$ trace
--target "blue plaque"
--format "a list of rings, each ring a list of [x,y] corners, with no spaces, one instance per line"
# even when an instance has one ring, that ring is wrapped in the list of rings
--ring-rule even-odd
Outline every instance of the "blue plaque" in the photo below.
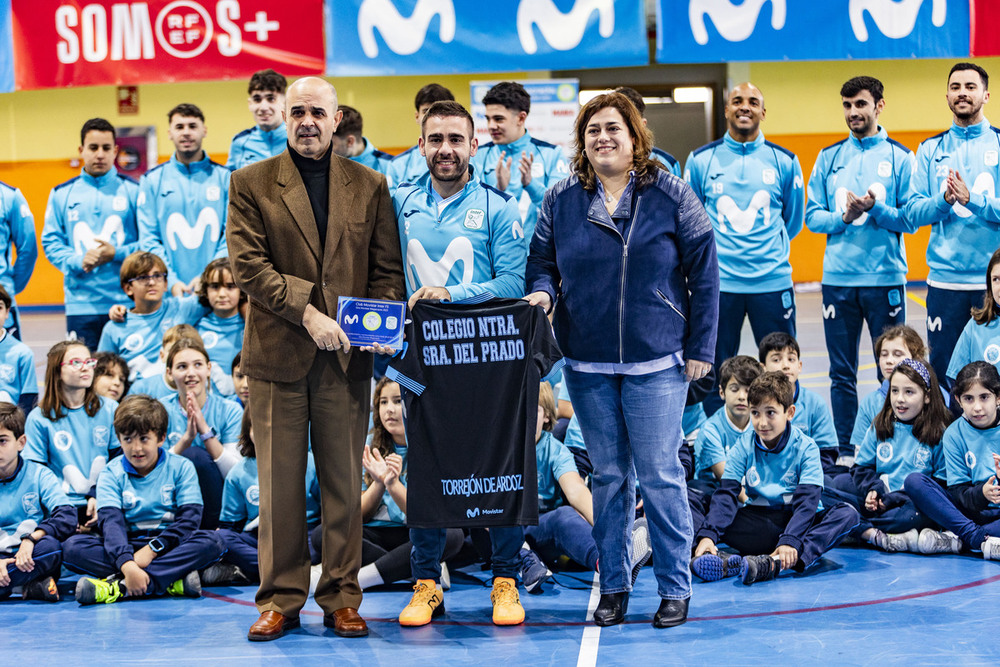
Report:
[[[406,302],[340,296],[338,303],[338,323],[346,334],[351,344],[355,346],[371,346],[376,344],[397,349],[402,346]]]

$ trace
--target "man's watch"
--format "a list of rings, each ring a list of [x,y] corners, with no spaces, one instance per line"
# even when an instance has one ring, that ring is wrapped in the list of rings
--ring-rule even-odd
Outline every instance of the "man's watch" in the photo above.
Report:
[[[201,442],[204,443],[209,439],[214,438],[212,437],[218,438],[218,432],[213,426],[208,433],[200,434],[198,436]]]
[[[165,550],[167,546],[165,542],[158,537],[151,540],[148,544],[150,548],[155,554],[159,554]]]
[[[38,540],[34,538],[31,532],[22,534],[19,538],[19,542],[20,541],[28,540],[37,546]]]

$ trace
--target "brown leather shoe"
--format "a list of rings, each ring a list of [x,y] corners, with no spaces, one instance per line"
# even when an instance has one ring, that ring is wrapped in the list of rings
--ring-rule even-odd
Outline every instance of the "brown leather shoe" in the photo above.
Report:
[[[269,641],[274,640],[282,636],[287,631],[300,627],[300,621],[298,617],[287,617],[276,611],[264,611],[248,631],[248,640],[253,641]]]
[[[333,629],[336,634],[342,637],[363,637],[369,634],[367,624],[354,608],[347,607],[335,611],[332,615],[325,615],[323,621],[325,626]]]

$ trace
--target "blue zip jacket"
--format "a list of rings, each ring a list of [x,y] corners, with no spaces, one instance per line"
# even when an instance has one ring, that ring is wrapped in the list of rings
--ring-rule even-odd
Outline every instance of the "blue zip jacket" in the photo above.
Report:
[[[628,215],[622,230],[612,221],[596,191],[585,191],[575,174],[547,191],[531,246],[526,275],[527,293],[546,291],[555,305],[554,325],[558,344],[566,357],[577,361],[623,363],[653,361],[682,351],[685,359],[711,362],[714,358],[717,331],[719,286],[716,250],[711,223],[692,189],[682,180],[660,169],[649,182],[635,183],[630,200],[621,202],[618,210]]]
[[[471,163],[483,181],[497,188],[496,168],[502,152],[511,159],[510,180],[505,192],[513,196],[517,203],[523,225],[523,235],[526,240],[525,245],[529,245],[538,217],[538,210],[547,189],[569,175],[567,163],[560,147],[533,137],[526,131],[522,137],[508,144],[497,144],[489,142],[480,146],[475,156],[471,157]],[[522,152],[532,156],[532,178],[527,187],[523,187],[518,165]]]
[[[384,175],[388,176],[388,168],[393,159],[392,155],[375,148],[371,141],[364,137],[365,148],[359,155],[350,157],[349,159],[372,169]],[[393,181],[387,181],[390,189],[394,187]]]
[[[390,188],[395,188],[405,183],[414,183],[419,180],[429,172],[426,162],[426,158],[420,153],[419,146],[416,145],[394,157],[388,166],[385,174]]]
[[[284,151],[287,145],[287,135],[286,126],[283,122],[280,126],[270,131],[264,131],[257,126],[242,131],[233,137],[229,151],[226,167],[231,171],[279,154]]]
[[[453,302],[488,293],[491,297],[519,298],[523,295],[526,246],[516,230],[520,220],[516,204],[512,197],[482,182],[473,174],[461,191],[447,200],[447,205],[439,212],[438,199],[429,178],[420,179],[419,184],[402,184],[393,193],[393,202],[399,229],[407,292],[408,297],[423,286],[442,286],[447,288]]]
[[[727,132],[724,137],[692,152],[685,163],[685,178],[703,203],[714,228],[718,252],[722,291],[732,293],[763,293],[792,288],[791,267],[789,262],[790,242],[802,229],[804,220],[803,177],[798,158],[790,151],[765,140],[763,132],[752,142],[738,142]]]
[[[858,140],[853,134],[820,152],[809,180],[805,224],[811,231],[828,235],[823,264],[823,285],[851,287],[900,285],[906,281],[907,263],[902,233],[914,231],[901,211],[909,199],[914,158],[909,149],[888,137],[884,128],[879,127],[876,135]],[[843,223],[848,191],[863,198],[870,190],[876,195],[876,201],[871,210],[849,224]]]
[[[0,282],[14,301],[14,296],[25,288],[31,276],[38,255],[36,241],[34,219],[26,200],[20,190],[0,181]],[[7,321],[3,326],[9,326],[12,319],[9,314]],[[16,250],[16,261],[12,258]]]
[[[105,314],[112,305],[130,305],[130,300],[120,288],[119,274],[123,260],[138,248],[137,210],[138,184],[113,168],[103,175],[95,178],[82,169],[80,175],[54,188],[49,197],[41,240],[47,258],[64,276],[66,315],[84,315]],[[86,251],[96,246],[97,238],[115,246],[115,254],[112,260],[87,272],[81,267]]]
[[[1000,246],[1000,200],[997,189],[1000,178],[1000,130],[985,121],[966,128],[953,124],[948,131],[929,138],[919,145],[916,156],[916,168],[911,182],[912,194],[905,208],[905,215],[914,226],[933,225],[925,257],[929,268],[928,283],[974,285],[981,285],[983,272],[994,250]],[[949,205],[943,197],[949,169],[958,171],[969,188],[970,200],[967,205]]]
[[[141,179],[138,206],[138,228],[141,248],[155,253],[163,259],[168,269],[168,288],[172,289],[177,282],[189,283],[202,272],[205,266],[214,259],[227,256],[225,225],[227,215],[230,171],[206,158],[188,165],[181,164],[173,154],[170,160],[148,171]]]

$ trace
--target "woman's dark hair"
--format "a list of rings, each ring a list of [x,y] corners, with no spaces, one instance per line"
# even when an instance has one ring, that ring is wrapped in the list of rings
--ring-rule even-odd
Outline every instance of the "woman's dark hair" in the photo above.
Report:
[[[928,401],[914,420],[912,434],[919,442],[929,446],[935,446],[939,444],[947,427],[953,419],[953,415],[945,404],[933,367],[918,360],[908,359],[898,364],[890,377],[890,390],[887,394],[882,408],[873,421],[877,441],[881,442],[891,439],[894,435],[894,427],[896,420],[892,407],[891,379],[900,373],[922,388]],[[927,374],[926,380],[916,367],[918,363]]]
[[[584,150],[587,127],[591,119],[596,113],[605,108],[614,108],[620,113],[633,142],[633,157],[632,166],[638,186],[646,185],[655,180],[661,167],[659,163],[649,158],[653,145],[653,135],[643,123],[640,113],[626,95],[616,92],[609,92],[595,97],[585,104],[578,114],[574,129],[574,153],[571,161],[573,169],[585,190],[597,190],[597,176]]]
[[[255,444],[251,436],[251,423],[250,406],[246,405],[244,408],[240,434],[238,442],[238,448],[242,456],[246,458],[256,458]]]

